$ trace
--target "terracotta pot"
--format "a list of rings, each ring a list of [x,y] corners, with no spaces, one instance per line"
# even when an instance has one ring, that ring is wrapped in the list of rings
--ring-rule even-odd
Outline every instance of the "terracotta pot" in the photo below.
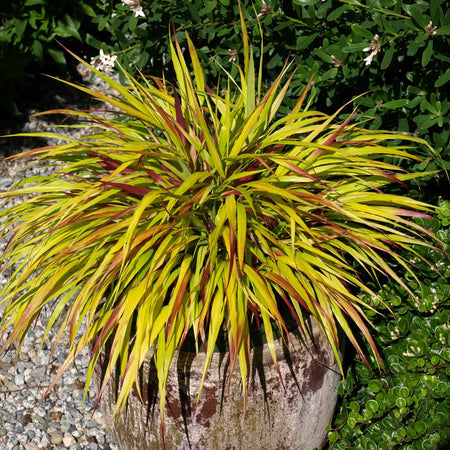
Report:
[[[215,353],[205,382],[197,409],[193,411],[202,374],[205,355],[180,351],[169,376],[165,417],[165,437],[166,449],[203,449],[211,450],[224,449],[311,450],[322,445],[326,437],[326,426],[332,418],[335,407],[340,374],[327,345],[323,341],[316,326],[310,323],[309,335],[306,343],[299,332],[291,333],[292,341],[285,345],[280,338],[275,345],[285,390],[283,387],[266,345],[257,346],[252,350],[246,415],[244,419],[242,388],[237,367],[229,388],[223,381],[228,370],[228,358],[226,353]],[[127,407],[120,420],[114,420],[111,432],[120,450],[163,449],[160,425],[156,372],[149,355],[142,372],[141,391],[146,402],[142,405],[135,392],[130,396]],[[110,386],[102,397],[101,408],[106,417],[110,417],[115,403],[115,392]]]

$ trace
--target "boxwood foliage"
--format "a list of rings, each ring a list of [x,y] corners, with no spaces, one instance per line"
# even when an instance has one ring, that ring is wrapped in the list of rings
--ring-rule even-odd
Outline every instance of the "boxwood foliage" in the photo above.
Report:
[[[329,112],[333,111],[357,94],[368,91],[367,95],[357,100],[361,114],[373,119],[370,126],[374,128],[396,129],[415,133],[428,140],[440,152],[450,168],[450,129],[449,100],[446,92],[450,84],[450,9],[444,0],[399,1],[393,0],[289,0],[283,1],[241,0],[241,4],[252,38],[255,55],[260,58],[260,21],[264,42],[264,79],[268,82],[275,79],[288,58],[295,58],[298,68],[287,96],[294,102],[313,73],[315,85],[313,89],[315,108]],[[230,0],[165,0],[159,1],[139,0],[146,18],[138,16],[125,4],[118,0],[97,0],[98,13],[94,19],[100,31],[109,33],[110,40],[103,42],[90,35],[87,41],[92,45],[119,56],[119,61],[133,73],[137,68],[145,73],[160,76],[162,72],[168,72],[170,56],[167,46],[170,20],[174,23],[179,42],[185,42],[184,31],[188,31],[195,44],[210,84],[215,84],[222,65],[235,76],[234,60],[242,57],[238,3]],[[436,168],[436,161],[425,160],[419,169]],[[379,50],[368,61],[367,57],[373,54],[372,41],[378,42]]]
[[[382,291],[384,298],[392,307],[395,317],[387,310],[385,316],[372,316],[375,327],[374,335],[385,362],[386,372],[380,376],[379,372],[370,370],[357,356],[350,366],[345,379],[340,386],[340,405],[329,435],[329,449],[359,448],[364,449],[439,449],[447,448],[450,441],[450,405],[448,400],[450,367],[450,287],[448,281],[450,277],[450,262],[444,252],[428,249],[424,251],[432,266],[412,259],[411,264],[417,265],[417,276],[420,281],[413,279],[408,279],[421,301],[415,302],[404,290],[385,285]],[[444,244],[443,250],[450,250],[450,201],[440,200],[439,205],[439,217],[431,220],[420,220],[422,224],[434,230]],[[378,309],[384,306],[377,304]]]

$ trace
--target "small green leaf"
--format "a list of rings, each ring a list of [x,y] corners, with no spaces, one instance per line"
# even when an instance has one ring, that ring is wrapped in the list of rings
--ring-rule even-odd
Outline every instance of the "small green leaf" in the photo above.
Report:
[[[217,1],[215,0],[210,0],[209,2],[205,2],[206,4],[207,5],[198,12],[198,13],[200,16],[204,16],[208,14],[214,10],[217,5]]]
[[[358,24],[354,23],[355,24],[352,24],[351,28],[354,33],[367,39],[371,41],[372,41],[374,37],[373,34],[364,27]]]
[[[92,35],[88,34],[86,36],[86,43],[95,48],[99,51],[102,47],[102,42],[93,37]]]
[[[434,85],[434,87],[440,87],[447,83],[450,79],[450,69],[448,69],[442,74],[441,74],[435,82]]]
[[[59,25],[55,27],[54,31],[57,36],[64,37],[74,37],[81,41],[81,37],[79,33],[76,29],[69,26]]]
[[[443,425],[448,422],[447,421],[448,419],[445,413],[441,412],[436,412],[434,416],[435,422],[440,425]]]
[[[351,417],[352,418],[349,418],[347,422],[349,427],[352,428],[354,428],[357,424],[357,420],[355,418]]]
[[[64,66],[66,65],[66,60],[64,52],[62,50],[48,49],[48,52],[54,61],[58,64]]]
[[[378,411],[379,407],[378,402],[372,399],[366,403],[366,406],[367,410],[372,411],[370,412],[375,413]]]
[[[427,65],[431,58],[433,50],[433,41],[430,39],[428,43],[427,47],[424,51],[422,55],[422,58],[421,63],[424,68]]]
[[[330,79],[335,78],[338,72],[338,70],[337,68],[333,68],[331,69],[330,69],[322,75],[320,76],[320,80],[323,81]]]
[[[411,57],[415,55],[417,52],[419,48],[419,44],[415,41],[413,41],[409,43],[407,50],[407,56]]]
[[[393,54],[394,56],[395,49],[394,45],[391,45],[387,50],[384,55],[383,59],[381,63],[381,69],[384,70],[389,67],[390,64],[392,60]]]
[[[23,19],[21,19],[16,18],[13,22],[15,26],[16,32],[19,39],[23,34],[25,30],[27,25],[27,21]]]
[[[329,21],[333,21],[340,17],[340,16],[351,8],[351,7],[347,5],[343,5],[335,9],[328,15],[327,20]]]
[[[444,358],[447,362],[450,362],[450,349],[445,349],[442,353],[442,354]]]
[[[42,5],[46,5],[47,1],[48,0],[26,0],[24,4],[24,6],[29,6]]]
[[[332,443],[336,442],[340,437],[340,436],[339,432],[335,431],[332,432],[328,434],[328,440]],[[356,426],[356,421],[355,424]]]
[[[279,66],[282,61],[282,57],[277,53],[278,54],[274,54],[272,58],[268,61],[266,66],[268,69],[272,69],[278,66]]]
[[[420,435],[424,434],[426,432],[427,428],[427,426],[425,422],[421,420],[420,421],[416,421],[414,424],[414,428],[416,432]]]
[[[423,123],[421,124],[421,128],[426,129],[430,128],[438,122],[438,118],[436,117],[432,117],[434,118],[430,118]],[[426,306],[423,304],[422,303],[419,309],[422,312],[426,311]]]
[[[406,99],[401,99],[397,100],[394,100],[387,102],[383,104],[383,107],[389,109],[394,109],[402,107],[407,105],[408,104],[408,100]]]
[[[345,53],[359,52],[361,51],[365,48],[371,45],[368,43],[367,42],[365,43],[351,44],[343,48],[342,51]]]
[[[138,67],[142,70],[150,59],[150,54],[146,51],[142,51],[142,52],[137,63],[136,63]]]
[[[332,61],[331,56],[323,50],[324,49],[319,47],[314,49],[313,54],[318,56],[323,60],[328,63],[331,63]]]
[[[354,401],[352,401],[349,405],[350,410],[357,412],[361,411],[360,410],[360,406],[358,402]]]
[[[398,428],[398,423],[396,419],[395,419],[391,416],[387,416],[382,420],[381,424],[387,429],[391,429],[393,430]]]
[[[98,30],[101,31],[105,28],[108,23],[109,17],[107,16],[102,16],[100,20],[98,26]]]
[[[446,35],[450,34],[450,24],[445,26],[444,26],[437,29],[436,31],[436,35]]]
[[[403,397],[407,397],[409,394],[409,390],[406,386],[402,386],[402,388],[401,386],[398,392],[399,396]]]
[[[438,364],[439,364],[440,359],[438,355],[432,355],[430,361],[433,366],[434,366]]]
[[[138,17],[137,17],[134,15],[132,15],[128,23],[128,26],[131,32],[134,32],[138,24]]]
[[[319,33],[315,33],[310,35],[304,36],[299,36],[296,41],[296,49],[298,50],[302,50],[306,48],[315,40]]]
[[[95,17],[96,16],[96,12],[94,10],[90,5],[86,4],[83,2],[81,2],[78,6],[79,9],[85,13],[83,14],[85,14],[91,17]]]
[[[428,24],[429,19],[424,15],[422,10],[418,5],[414,4],[411,4],[407,9],[410,14],[420,27],[423,28]]]
[[[369,381],[368,386],[370,390],[374,393],[375,393],[379,392],[382,388],[382,384],[380,380],[376,379],[377,380],[373,380]]]
[[[39,59],[37,60],[43,61],[44,55],[42,43],[38,40],[37,39],[33,42],[32,47],[32,48],[34,55]]]
[[[439,25],[443,23],[444,19],[444,14],[440,4],[442,0],[431,0],[430,4],[430,8],[431,18],[434,25]]]

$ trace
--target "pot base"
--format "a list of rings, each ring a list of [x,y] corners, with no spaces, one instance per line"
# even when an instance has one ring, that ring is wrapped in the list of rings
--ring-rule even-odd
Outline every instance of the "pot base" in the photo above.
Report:
[[[234,373],[229,387],[224,382],[228,369],[228,354],[214,353],[197,408],[193,410],[201,379],[205,357],[204,353],[179,352],[176,365],[169,374],[165,415],[165,444],[167,450],[192,449],[217,450],[221,449],[306,450],[319,449],[326,437],[326,427],[332,418],[337,398],[337,390],[341,377],[328,346],[324,343],[316,325],[309,321],[310,328],[307,340],[297,332],[291,333],[291,341],[286,344],[280,339],[276,343],[276,351],[284,387],[266,346],[255,347],[251,353],[246,414],[243,418],[244,403],[240,376]],[[120,419],[114,419],[111,432],[120,450],[161,450],[163,446],[160,424],[156,372],[150,358],[144,363],[141,391],[146,404],[141,403],[135,391],[129,398],[127,406]],[[114,390],[109,386],[102,397],[101,410],[107,417],[111,417],[116,397]]]

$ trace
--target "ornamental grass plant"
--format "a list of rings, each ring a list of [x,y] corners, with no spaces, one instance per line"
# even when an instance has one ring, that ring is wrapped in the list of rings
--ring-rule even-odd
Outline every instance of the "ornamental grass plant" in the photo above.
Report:
[[[1,195],[0,236],[9,240],[1,259],[2,271],[13,271],[0,294],[3,310],[0,329],[4,350],[20,344],[36,318],[47,306],[51,312],[46,332],[55,327],[59,330],[55,347],[68,332],[71,348],[57,376],[67,369],[86,345],[93,349],[85,386],[89,386],[101,354],[108,348],[107,366],[102,377],[100,396],[118,366],[120,374],[120,387],[115,412],[121,412],[135,383],[146,355],[152,348],[158,376],[161,416],[164,411],[166,382],[171,362],[189,334],[193,337],[198,351],[206,351],[205,376],[220,333],[226,333],[229,356],[229,378],[238,364],[245,398],[253,328],[264,334],[276,366],[274,344],[277,334],[289,339],[287,322],[292,319],[304,331],[306,315],[312,315],[340,365],[341,330],[365,361],[366,357],[352,331],[354,325],[360,330],[376,360],[382,365],[363,307],[369,307],[357,293],[361,291],[373,298],[379,297],[366,280],[390,281],[409,289],[389,263],[393,262],[414,278],[414,269],[403,252],[422,258],[415,246],[425,245],[432,233],[410,219],[427,216],[434,208],[407,196],[392,195],[385,188],[392,183],[402,184],[425,173],[406,173],[398,166],[385,162],[386,155],[401,160],[419,160],[409,149],[425,143],[409,134],[368,130],[348,117],[342,124],[336,120],[342,109],[331,115],[307,109],[307,87],[288,115],[277,115],[295,71],[289,61],[267,91],[262,92],[262,61],[256,67],[244,22],[241,17],[244,51],[236,80],[230,76],[225,91],[206,86],[194,45],[188,36],[185,55],[175,37],[170,46],[176,81],[143,77],[141,83],[125,73],[127,85],[121,85],[83,61],[114,90],[113,95],[72,85],[111,106],[114,117],[106,118],[94,111],[53,110],[42,113],[78,116],[86,123],[71,126],[92,128],[92,133],[79,139],[65,138],[65,143],[39,148],[14,156],[56,166],[53,175],[28,178]],[[40,137],[55,137],[54,133],[39,133]],[[391,140],[408,144],[389,146]],[[87,331],[78,333],[84,321]],[[19,205],[9,201],[24,198]]]

